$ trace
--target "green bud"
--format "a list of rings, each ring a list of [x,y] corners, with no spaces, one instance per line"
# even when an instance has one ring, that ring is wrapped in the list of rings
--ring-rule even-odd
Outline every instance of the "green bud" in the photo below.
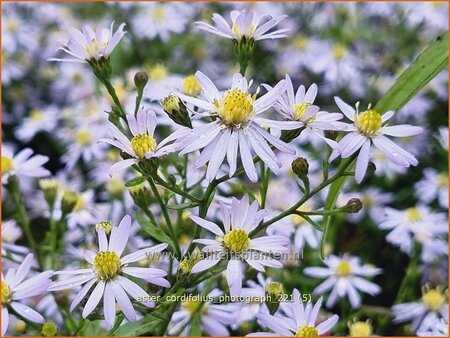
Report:
[[[280,138],[283,142],[288,143],[297,138],[305,128],[306,127],[301,127],[301,128],[293,130],[283,130],[281,134]]]
[[[182,260],[178,266],[177,277],[178,280],[183,280],[190,276],[191,274],[192,267],[201,260],[201,253],[197,251],[192,254],[191,257],[187,257]]]
[[[143,182],[143,183],[129,187],[128,188],[128,189],[133,200],[136,205],[142,208],[146,208],[150,204],[150,200],[149,198],[150,196],[149,191],[145,182]]]
[[[101,229],[105,231],[106,234],[109,234],[113,228],[113,225],[111,221],[103,221],[99,223],[95,226],[97,232]]]
[[[61,208],[63,213],[68,214],[72,212],[74,210],[78,203],[80,197],[79,193],[74,191],[68,190],[63,195]]]
[[[265,289],[266,297],[266,304],[269,310],[270,314],[274,314],[277,310],[284,294],[284,288],[282,283],[278,282],[271,282],[266,285]]]
[[[136,87],[139,92],[142,92],[149,79],[148,75],[144,72],[140,71],[141,72],[137,72],[134,77],[134,82]]]
[[[178,124],[187,127],[192,128],[192,123],[185,105],[177,96],[173,95],[169,95],[162,100],[161,104],[164,110],[173,121]]]
[[[43,191],[45,199],[50,208],[52,208],[55,202],[57,196],[58,190],[58,182],[54,179],[40,179],[38,183],[39,187]]]
[[[373,162],[369,162],[368,168],[367,169],[366,176],[370,176],[374,174],[376,170],[376,166]]]
[[[48,321],[44,323],[44,324],[41,331],[42,336],[49,337],[56,336],[58,330],[56,326],[53,322],[49,321]]]
[[[300,157],[299,157],[292,162],[291,167],[293,171],[299,178],[303,178],[307,176],[308,174],[309,168],[309,164],[306,158]]]
[[[343,208],[344,211],[350,213],[358,213],[362,208],[362,203],[360,199],[356,198],[351,198]]]

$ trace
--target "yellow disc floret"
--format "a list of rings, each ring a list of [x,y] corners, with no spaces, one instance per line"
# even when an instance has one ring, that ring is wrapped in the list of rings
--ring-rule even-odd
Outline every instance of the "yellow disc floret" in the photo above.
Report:
[[[319,336],[318,331],[314,326],[305,326],[298,328],[298,329],[295,335],[297,337],[317,337]]]
[[[7,303],[9,301],[10,295],[10,290],[8,285],[5,281],[1,281],[1,303],[2,305]]]
[[[145,158],[145,154],[150,151],[154,151],[156,148],[156,143],[155,139],[151,136],[147,134],[140,134],[135,136],[134,136],[131,141],[131,146],[134,151],[136,155],[139,159],[143,159]]]
[[[417,208],[408,208],[406,211],[407,219],[411,222],[416,222],[422,219],[422,216],[420,212]]]
[[[79,131],[75,136],[75,142],[80,145],[82,146],[86,146],[91,144],[92,142],[92,135],[87,131]]]
[[[249,248],[250,244],[250,240],[246,231],[242,229],[234,229],[227,233],[224,237],[223,242],[225,247],[230,251],[236,253],[240,253],[245,251]]]
[[[355,120],[356,127],[359,132],[369,137],[372,137],[378,135],[382,124],[382,119],[380,115],[377,111],[373,110],[368,110],[356,115]]]
[[[196,96],[200,94],[202,90],[202,89],[197,79],[194,75],[188,75],[184,80],[182,86],[182,92],[187,95],[192,96]]]
[[[297,104],[293,107],[294,119],[297,120],[302,120],[307,110],[311,105],[310,103],[300,103],[298,104]],[[312,118],[308,119],[308,122],[315,118],[314,117],[310,117]]]
[[[333,55],[336,60],[342,60],[347,54],[347,49],[344,45],[340,44],[336,44],[333,48],[332,51]]]
[[[241,91],[236,89],[226,91],[220,104],[217,102],[215,103],[218,109],[218,114],[224,124],[234,126],[236,126],[246,122],[249,120],[253,111],[253,105],[254,99],[249,93]]]
[[[349,330],[350,336],[355,337],[364,337],[371,336],[373,332],[373,328],[371,323],[370,320],[366,320],[368,321],[356,321],[352,323],[349,323]]]
[[[429,290],[424,292],[422,299],[423,302],[429,310],[434,311],[438,311],[442,306],[445,302],[447,298],[444,294],[437,289],[431,289]]]
[[[2,175],[9,172],[13,169],[14,165],[13,166],[13,161],[11,158],[4,156],[2,156],[1,165],[1,169]]]
[[[120,273],[120,266],[121,264],[120,259],[116,252],[112,251],[100,251],[95,256],[93,265],[95,270],[100,278],[106,280],[113,278]]]
[[[156,65],[150,68],[148,72],[148,75],[150,79],[155,81],[165,79],[163,78],[167,77],[167,70],[165,66],[161,64],[156,64]]]
[[[42,122],[44,117],[43,112],[39,110],[32,110],[30,114],[30,118],[34,121],[38,122]]]
[[[340,276],[341,277],[345,277],[351,274],[351,267],[348,261],[344,260],[343,260],[337,265],[336,270],[336,275]]]

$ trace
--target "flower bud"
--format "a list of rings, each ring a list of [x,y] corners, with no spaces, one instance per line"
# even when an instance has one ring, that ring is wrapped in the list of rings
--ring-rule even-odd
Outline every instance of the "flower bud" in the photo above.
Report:
[[[291,166],[294,173],[300,178],[306,177],[308,175],[309,167],[308,161],[305,159],[307,158],[299,157],[292,162]]]
[[[75,208],[77,204],[80,197],[79,193],[69,190],[65,192],[63,196],[62,201],[61,209],[64,214],[68,214],[72,212]]]
[[[52,208],[55,202],[57,196],[58,188],[58,182],[54,179],[40,179],[38,183],[39,187],[43,191],[45,199],[50,208]]]
[[[187,257],[182,260],[181,261],[178,267],[177,274],[177,278],[178,280],[182,280],[190,276],[191,274],[192,267],[201,260],[201,253],[197,251],[197,252],[194,251],[190,257]]]
[[[140,71],[141,72],[137,72],[134,77],[134,82],[138,92],[142,92],[149,79],[148,75],[144,72]]]
[[[162,100],[161,104],[164,110],[173,121],[178,124],[187,127],[192,128],[192,123],[185,105],[177,96],[173,95],[169,95]]]
[[[357,198],[352,198],[347,202],[346,206],[343,207],[344,211],[350,213],[357,213],[361,210],[363,205],[362,204],[361,200]]]
[[[111,221],[103,221],[101,222],[96,224],[95,227],[97,232],[101,229],[105,231],[106,234],[109,234],[113,228],[113,225]]]
[[[147,208],[150,203],[149,195],[150,197],[150,195],[145,182],[143,182],[143,183],[129,187],[128,188],[128,189],[133,200],[136,205],[142,208]]]
[[[369,176],[374,174],[376,170],[376,166],[373,162],[369,162],[369,164],[367,170],[366,176]]]
[[[271,282],[267,284],[266,284],[265,288],[266,298],[266,304],[269,310],[270,314],[274,314],[277,310],[284,294],[284,288],[282,283],[276,282]]]
[[[56,336],[58,330],[56,326],[53,322],[49,321],[48,321],[44,323],[44,324],[41,331],[42,336],[48,337],[55,336]]]

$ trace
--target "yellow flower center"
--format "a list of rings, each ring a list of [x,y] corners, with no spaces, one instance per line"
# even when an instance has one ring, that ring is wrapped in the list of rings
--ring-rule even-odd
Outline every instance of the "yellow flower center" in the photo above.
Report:
[[[408,208],[406,211],[407,219],[412,222],[416,222],[420,220],[421,220],[422,217],[420,211],[416,208]]]
[[[100,251],[95,256],[93,265],[99,277],[106,280],[113,278],[120,273],[120,266],[121,264],[120,259],[116,252],[112,251]]]
[[[349,325],[350,336],[355,337],[364,337],[371,336],[373,332],[373,328],[369,320],[364,322],[362,321],[358,321]]]
[[[180,99],[177,97],[173,95],[169,95],[162,100],[162,106],[165,111],[170,115],[176,113],[180,111]]]
[[[241,34],[239,30],[239,28],[235,22],[232,27],[232,32],[238,35],[242,35]],[[250,35],[252,35],[255,31],[255,26],[252,24],[250,28]]]
[[[1,281],[1,303],[2,305],[7,303],[9,300],[10,294],[10,290],[8,285],[5,281]]]
[[[91,144],[92,142],[92,135],[87,131],[79,131],[75,136],[75,142],[80,145],[82,146],[86,146]]]
[[[194,75],[188,75],[184,80],[182,86],[182,90],[184,94],[191,96],[196,96],[200,94],[202,90],[202,89],[197,79]]]
[[[156,148],[156,143],[155,139],[151,136],[147,134],[141,134],[134,136],[131,141],[131,146],[134,151],[136,155],[139,159],[145,159],[145,154],[150,151],[154,151]]]
[[[112,222],[108,221],[103,221],[95,225],[97,232],[100,229],[104,230],[107,234],[108,233],[112,230],[113,226]]]
[[[448,175],[443,173],[440,173],[438,177],[438,186],[442,188],[447,187],[448,183]]]
[[[202,302],[196,300],[195,301],[196,297],[195,295],[192,299],[195,299],[193,300],[185,301],[181,303],[181,306],[185,309],[191,314],[196,313],[194,312],[198,311],[199,307],[202,306]],[[207,310],[204,308],[199,312],[203,313]]]
[[[382,124],[382,120],[380,114],[374,110],[368,110],[356,115],[355,120],[357,130],[361,133],[369,137],[372,137],[378,135]]]
[[[152,15],[151,15],[153,20],[159,22],[161,22],[165,20],[167,16],[166,14],[166,10],[162,7],[158,6],[152,11]]]
[[[351,274],[351,267],[348,261],[343,260],[337,265],[335,274],[341,277],[345,277]]]
[[[304,115],[307,110],[311,105],[310,103],[298,103],[300,104],[296,104],[293,108],[294,116],[295,120],[302,120],[302,119]],[[315,118],[313,117],[312,117],[307,121],[309,122]]]
[[[156,65],[150,68],[148,72],[148,74],[150,79],[155,81],[164,79],[167,75],[167,70],[165,66],[161,64],[156,64]]]
[[[12,159],[8,157],[4,156],[2,156],[1,163],[1,169],[2,175],[9,172],[13,169],[14,164]]]
[[[224,237],[223,242],[225,247],[230,251],[235,253],[239,253],[244,252],[249,248],[250,244],[250,240],[245,230],[241,229],[234,229],[227,233]]]
[[[295,335],[297,337],[317,337],[319,336],[318,331],[314,326],[305,326],[298,328],[298,329]]]
[[[447,298],[444,294],[435,289],[431,289],[423,294],[422,299],[423,302],[429,310],[434,311],[438,311],[442,306],[445,302]]]
[[[307,37],[303,35],[298,35],[298,36],[294,38],[293,44],[295,48],[302,50],[307,46],[309,41]]]
[[[81,194],[77,194],[77,198],[76,203],[74,209],[75,211],[79,211],[84,209],[85,205],[85,201],[83,195]]]
[[[30,114],[30,118],[34,121],[38,122],[42,122],[44,116],[42,111],[38,110],[32,110]]]
[[[253,106],[254,98],[248,93],[235,89],[226,91],[224,95],[221,103],[214,102],[218,109],[218,114],[224,124],[234,126],[239,125],[248,121],[253,111]]]
[[[336,60],[342,60],[347,54],[347,49],[344,45],[340,44],[336,44],[333,48],[332,51],[333,55]]]
[[[362,200],[362,204],[367,207],[370,207],[374,205],[375,203],[374,199],[370,196],[364,196]]]
[[[108,190],[112,195],[117,196],[118,196],[123,192],[124,188],[124,183],[122,180],[113,178],[108,181],[106,186]]]

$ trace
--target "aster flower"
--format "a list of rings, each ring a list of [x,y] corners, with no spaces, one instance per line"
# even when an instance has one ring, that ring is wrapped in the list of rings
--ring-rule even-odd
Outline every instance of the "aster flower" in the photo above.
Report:
[[[346,131],[351,132],[341,139],[339,143],[339,148],[334,150],[330,158],[331,161],[339,155],[343,158],[349,157],[360,149],[356,163],[355,178],[359,184],[365,175],[369,161],[372,145],[382,152],[389,160],[400,166],[405,167],[418,164],[417,160],[414,156],[398,146],[384,135],[396,137],[404,137],[416,135],[421,133],[423,129],[419,127],[408,125],[389,126],[385,125],[388,120],[393,117],[395,111],[388,111],[382,116],[376,111],[368,107],[368,111],[358,112],[359,103],[356,104],[356,110],[337,97],[335,97],[335,101],[340,109],[354,124],[347,127]]]
[[[108,59],[114,49],[126,33],[123,29],[126,23],[122,23],[115,33],[114,30],[114,22],[112,22],[109,29],[100,25],[97,28],[95,32],[91,27],[87,26],[81,31],[74,28],[69,28],[69,40],[65,43],[65,47],[57,48],[76,58],[73,59],[63,59],[53,58],[49,61],[63,61],[85,63],[93,60]]]
[[[228,326],[235,323],[237,319],[237,312],[240,308],[239,304],[234,303],[226,304],[216,304],[211,301],[202,302],[203,298],[208,299],[212,299],[220,297],[224,293],[218,289],[214,289],[205,296],[195,295],[187,301],[182,302],[179,310],[175,311],[172,317],[169,330],[169,334],[172,335],[176,334],[184,327],[180,334],[182,336],[187,336],[191,327],[189,324],[192,320],[194,314],[198,312],[200,317],[200,322],[202,331],[211,336],[229,336],[230,333],[227,327]]]
[[[240,200],[233,198],[231,208],[226,208],[222,203],[220,209],[220,216],[223,223],[224,231],[216,224],[196,216],[189,217],[197,224],[218,236],[218,239],[198,239],[193,241],[206,246],[201,250],[211,255],[193,265],[192,273],[197,273],[209,269],[217,264],[224,259],[229,259],[227,267],[227,282],[230,289],[230,294],[235,295],[240,294],[242,288],[243,270],[243,260],[256,270],[263,272],[265,271],[264,266],[278,268],[282,268],[282,263],[271,257],[271,253],[281,254],[289,252],[289,238],[282,236],[265,236],[256,238],[250,237],[250,233],[256,228],[266,215],[266,211],[263,209],[258,211],[258,202],[254,201],[250,206],[248,195],[246,195]]]
[[[326,268],[320,267],[309,267],[304,269],[304,273],[308,276],[319,278],[327,278],[324,282],[317,286],[313,291],[314,294],[322,294],[331,289],[331,293],[327,301],[326,306],[331,307],[335,304],[337,299],[345,297],[347,295],[353,308],[358,308],[361,304],[361,298],[357,290],[367,293],[373,296],[381,292],[381,288],[373,282],[368,281],[361,277],[370,277],[380,274],[382,270],[373,266],[365,265],[361,265],[360,258],[346,254],[342,257],[331,255],[326,258],[324,262],[327,266]]]
[[[15,155],[9,147],[2,146],[2,157],[1,161],[2,177],[2,184],[6,184],[9,177],[14,175],[20,177],[42,177],[49,176],[50,172],[46,169],[42,167],[50,159],[46,156],[40,155],[33,155],[33,151],[29,148],[25,148]]]
[[[301,296],[298,290],[294,288],[293,293],[293,302],[287,302],[281,303],[280,308],[281,314],[275,316],[267,313],[262,313],[257,316],[258,320],[265,326],[272,330],[275,333],[258,332],[247,335],[248,336],[276,336],[313,337],[322,335],[330,331],[331,328],[337,323],[339,318],[338,315],[334,315],[322,322],[317,324],[317,320],[322,302],[322,297],[313,305],[310,301],[305,306],[302,301]]]
[[[422,298],[418,301],[399,304],[393,306],[392,309],[395,323],[406,322],[412,321],[411,329],[415,332],[425,330],[438,324],[441,319],[446,318],[448,319],[448,308],[447,295],[443,288],[439,287],[432,289],[425,287],[422,290]]]
[[[21,303],[22,300],[36,296],[45,292],[48,288],[51,282],[52,271],[46,271],[25,279],[29,273],[34,261],[33,254],[28,254],[22,262],[18,269],[9,269],[5,276],[1,275],[1,296],[2,318],[2,336],[4,336],[8,328],[9,320],[9,307],[17,313],[17,314],[26,319],[33,322],[43,324],[45,320],[40,314],[28,306]]]
[[[320,111],[320,109],[314,102],[317,96],[318,89],[316,84],[313,84],[306,90],[305,86],[301,85],[294,94],[293,84],[290,76],[286,74],[285,82],[286,84],[286,93],[282,96],[280,96],[279,100],[274,107],[285,119],[293,121],[300,121],[302,127],[305,127],[308,133],[319,137],[333,147],[336,147],[337,143],[324,137],[323,135],[323,131],[328,130],[340,130],[345,129],[346,124],[338,121],[344,116],[339,113],[329,113],[324,111]],[[270,86],[266,86],[267,88],[271,88]]]
[[[256,182],[258,178],[252,155],[252,149],[268,167],[275,173],[279,173],[281,164],[269,144],[284,152],[295,154],[295,150],[265,130],[264,127],[282,129],[299,129],[300,123],[291,121],[274,121],[258,116],[271,107],[285,90],[285,80],[281,81],[266,94],[257,99],[256,95],[251,95],[248,90],[252,83],[248,81],[238,73],[234,74],[231,89],[221,94],[209,78],[202,73],[198,71],[196,76],[203,90],[204,99],[200,99],[181,94],[177,94],[181,99],[207,111],[201,116],[209,116],[216,119],[212,122],[194,128],[190,134],[178,141],[184,145],[179,156],[204,148],[196,164],[199,168],[209,161],[206,177],[208,181],[212,181],[216,176],[222,163],[226,156],[229,167],[229,173],[230,177],[235,173],[237,165],[238,149],[245,172],[251,181]]]
[[[147,282],[165,287],[170,287],[169,282],[164,278],[167,273],[161,269],[151,268],[132,267],[128,264],[144,259],[150,254],[158,253],[166,248],[168,244],[162,244],[136,251],[122,257],[129,238],[131,227],[131,216],[125,215],[118,227],[113,226],[108,239],[105,231],[99,226],[98,231],[99,251],[95,253],[86,249],[84,256],[90,267],[72,271],[60,271],[56,273],[63,277],[60,280],[51,284],[49,291],[58,291],[66,289],[72,289],[80,285],[84,285],[73,300],[70,306],[70,312],[84,299],[90,290],[94,287],[82,311],[83,318],[87,317],[98,305],[103,297],[103,311],[108,328],[112,328],[115,321],[117,302],[128,321],[136,321],[137,315],[128,296],[136,300],[149,299],[148,293],[125,275],[141,279]],[[141,303],[150,308],[156,305],[151,301],[146,301]]]
[[[216,13],[213,14],[212,19],[216,26],[213,26],[204,22],[197,22],[195,23],[198,28],[220,36],[238,41],[244,37],[248,39],[252,39],[256,41],[266,39],[274,39],[286,37],[286,32],[290,30],[289,28],[280,29],[267,33],[273,28],[286,18],[286,15],[278,16],[277,18],[273,18],[269,15],[260,16],[255,11],[248,11],[244,9],[240,11],[235,10],[230,12],[231,25],[220,15]]]
[[[425,177],[420,181],[415,184],[415,194],[417,198],[421,201],[425,203],[430,203],[437,198],[441,207],[448,208],[448,173],[444,172],[439,173],[438,171],[432,168],[426,168],[423,173]]]
[[[156,125],[156,117],[154,112],[142,107],[137,113],[136,117],[132,114],[127,114],[127,119],[129,127],[133,136],[131,140],[126,137],[118,128],[113,125],[109,125],[108,136],[100,140],[100,142],[106,142],[120,149],[131,157],[117,163],[110,168],[110,176],[118,171],[138,163],[140,161],[153,158],[157,158],[178,150],[182,146],[178,143],[170,143],[181,136],[187,130],[183,129],[179,129],[158,144],[154,137],[154,133]]]

